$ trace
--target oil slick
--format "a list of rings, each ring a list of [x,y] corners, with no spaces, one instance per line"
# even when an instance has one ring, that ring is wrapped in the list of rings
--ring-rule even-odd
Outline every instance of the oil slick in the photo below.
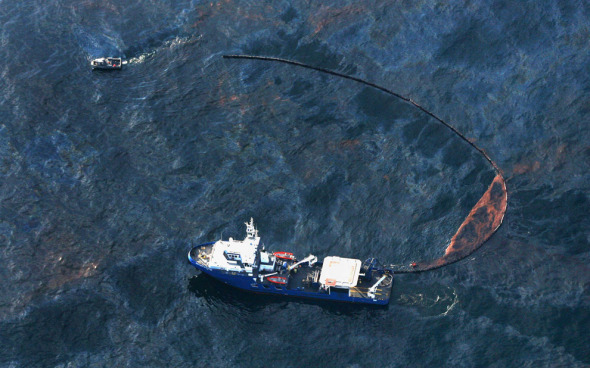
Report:
[[[494,179],[487,190],[471,210],[451,240],[445,251],[444,255],[439,258],[432,261],[422,261],[413,263],[408,267],[400,266],[396,266],[395,273],[420,272],[435,269],[458,261],[468,256],[484,244],[495,232],[500,226],[503,220],[507,207],[507,192],[504,179],[499,173]]]

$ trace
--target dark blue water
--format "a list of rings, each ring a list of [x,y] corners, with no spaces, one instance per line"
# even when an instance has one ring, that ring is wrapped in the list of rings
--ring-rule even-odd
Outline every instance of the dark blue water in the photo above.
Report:
[[[0,360],[1,367],[257,367],[261,366],[400,367],[505,367],[509,366],[580,367],[590,364],[590,221],[588,217],[590,182],[590,6],[584,1],[359,2],[175,1],[0,1]],[[427,273],[397,276],[389,308],[379,309],[269,298],[241,293],[198,274],[185,259],[191,243],[243,236],[243,222],[253,216],[267,247],[277,250],[361,258],[375,256],[388,263],[402,264],[439,257],[460,224],[491,183],[495,173],[483,157],[427,115],[393,97],[344,79],[286,65],[221,58],[232,53],[258,54],[294,59],[372,81],[410,97],[452,124],[494,158],[508,180],[508,210],[501,229],[477,252],[458,263]],[[120,72],[92,72],[88,66],[91,57],[124,56],[130,63]]]

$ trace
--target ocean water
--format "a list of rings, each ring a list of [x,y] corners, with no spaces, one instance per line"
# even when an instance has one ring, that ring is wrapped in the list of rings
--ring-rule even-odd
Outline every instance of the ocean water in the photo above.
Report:
[[[134,1],[0,0],[0,319],[0,367],[533,367],[581,367],[590,365],[590,184],[590,5],[583,1],[321,1]],[[387,263],[402,264],[440,257],[464,219],[496,175],[486,160],[466,143],[414,106],[352,81],[288,65],[258,61],[222,59],[223,54],[263,55],[292,59],[374,82],[413,99],[451,124],[488,153],[505,174],[509,203],[503,225],[479,250],[457,263],[424,273],[397,275],[388,308],[372,308],[250,295],[222,285],[194,270],[185,257],[192,244],[245,234],[243,223],[253,216],[267,249],[292,251],[301,258],[309,253],[359,258],[376,257]],[[90,71],[92,57],[123,56],[129,62],[121,72]]]

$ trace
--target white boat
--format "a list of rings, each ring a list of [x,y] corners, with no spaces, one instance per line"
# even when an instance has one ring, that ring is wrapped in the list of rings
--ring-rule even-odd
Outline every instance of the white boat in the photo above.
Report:
[[[102,57],[104,58],[99,58],[91,60],[91,65],[92,69],[109,70],[120,70],[122,67],[122,59],[120,58],[108,57]]]

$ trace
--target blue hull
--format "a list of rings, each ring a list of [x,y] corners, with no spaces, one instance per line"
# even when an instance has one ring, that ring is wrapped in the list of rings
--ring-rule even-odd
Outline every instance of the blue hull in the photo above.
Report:
[[[216,279],[228,285],[247,291],[272,295],[279,295],[303,298],[310,298],[320,300],[377,305],[387,305],[390,299],[378,299],[351,297],[347,293],[337,292],[328,293],[324,292],[312,292],[300,290],[289,289],[284,286],[272,284],[270,285],[257,282],[255,277],[241,272],[229,272],[209,268],[200,264],[191,256],[192,250],[188,255],[189,262],[198,269]],[[193,247],[193,250],[203,246],[214,244],[214,242],[203,244]]]

